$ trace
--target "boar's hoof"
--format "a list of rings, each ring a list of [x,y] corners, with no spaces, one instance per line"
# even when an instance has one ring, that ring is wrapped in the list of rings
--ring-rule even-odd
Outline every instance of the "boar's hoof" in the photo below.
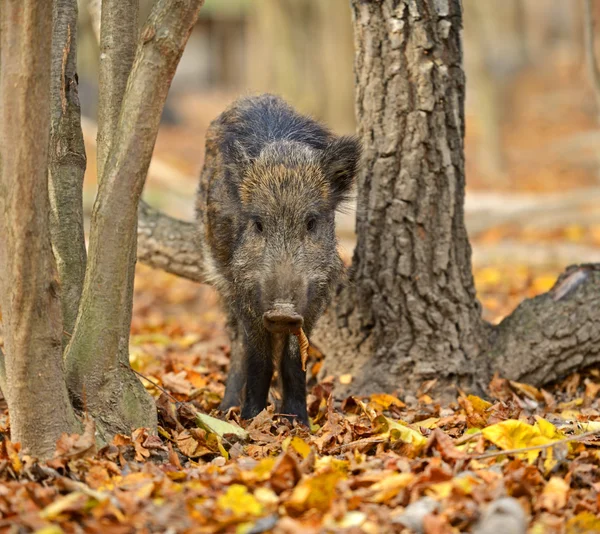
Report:
[[[288,334],[297,332],[303,327],[303,317],[292,309],[291,307],[280,307],[267,311],[263,316],[263,324],[268,331],[272,333],[283,333]]]

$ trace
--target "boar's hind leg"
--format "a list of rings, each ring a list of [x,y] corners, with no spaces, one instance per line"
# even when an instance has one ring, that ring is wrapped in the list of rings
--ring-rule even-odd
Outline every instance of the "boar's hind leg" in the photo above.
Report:
[[[266,407],[269,390],[273,374],[273,363],[269,346],[255,342],[251,342],[246,335],[245,345],[246,359],[246,381],[245,396],[241,414],[242,418],[247,419],[253,418]]]
[[[246,373],[244,363],[244,358],[243,335],[239,328],[237,319],[230,315],[228,323],[230,337],[231,341],[230,360],[230,366],[227,378],[225,393],[219,408],[220,410],[225,411],[234,406],[241,406],[242,396],[245,383]]]
[[[283,389],[283,401],[281,412],[287,415],[296,416],[297,420],[307,426],[309,425],[306,404],[306,373],[302,368],[301,356],[297,338],[291,335],[286,348],[281,359],[281,378]]]

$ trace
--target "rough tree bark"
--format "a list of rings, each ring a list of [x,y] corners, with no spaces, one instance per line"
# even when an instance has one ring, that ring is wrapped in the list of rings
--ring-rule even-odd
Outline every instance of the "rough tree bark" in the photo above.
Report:
[[[340,394],[402,389],[413,393],[424,380],[437,379],[440,391],[454,394],[456,386],[477,391],[485,390],[494,370],[506,377],[541,385],[586,365],[600,361],[598,270],[592,266],[572,267],[559,280],[551,292],[521,304],[514,313],[494,329],[482,321],[471,274],[471,252],[464,224],[464,80],[460,34],[461,9],[459,0],[353,1],[356,46],[357,110],[365,152],[364,165],[358,184],[357,243],[348,286],[339,294],[335,306],[319,330],[326,356],[324,373],[354,375],[351,386],[337,390]]]
[[[52,252],[48,222],[49,209],[47,163],[50,123],[50,70],[52,30],[52,3],[30,0],[5,0],[0,10],[1,58],[0,87],[0,145],[2,166],[0,176],[0,293],[6,355],[5,365],[6,379],[3,388],[11,417],[11,436],[14,441],[21,441],[33,455],[49,455],[54,449],[55,443],[62,433],[76,430],[77,422],[65,385],[62,355],[62,318],[57,271]]]
[[[423,380],[437,377],[444,382],[470,387],[476,358],[487,346],[487,328],[481,320],[480,307],[476,299],[470,261],[471,251],[464,224],[464,155],[463,151],[465,82],[462,67],[460,1],[439,2],[420,0],[397,2],[352,1],[355,30],[356,108],[365,157],[358,182],[357,239],[349,286],[339,294],[335,308],[322,324],[318,335],[327,355],[325,371],[337,375],[348,372],[355,377],[348,391],[396,390],[402,383],[412,390]],[[412,385],[405,384],[408,377],[413,381]]]
[[[31,0],[6,0],[0,10],[1,47],[0,96],[0,308],[2,312],[5,356],[0,350],[0,385],[8,402],[11,419],[11,438],[39,457],[51,456],[58,436],[81,428],[76,413],[85,409],[95,421],[101,439],[142,426],[155,428],[156,412],[153,401],[129,367],[128,356],[138,205],[158,130],[162,108],[178,62],[204,0],[157,0],[137,47],[137,1],[104,1],[106,26],[103,51],[104,58],[101,150],[99,155],[100,185],[92,216],[89,257],[87,263],[82,228],[81,189],[85,163],[75,69],[77,0],[42,2]],[[155,214],[152,228],[160,235],[159,216]],[[69,341],[63,352],[63,331]],[[63,309],[68,330],[63,330]]]
[[[155,427],[156,415],[152,400],[128,366],[125,324],[129,329],[131,306],[132,245],[135,241],[138,204],[157,134],[161,113],[175,69],[203,1],[193,0],[174,2],[159,0],[155,5],[144,29],[122,100],[119,116],[106,158],[92,215],[88,262],[79,313],[71,341],[66,352],[67,377],[69,389],[76,405],[81,406],[85,395],[88,411],[102,423],[104,433],[127,432],[139,426]]]

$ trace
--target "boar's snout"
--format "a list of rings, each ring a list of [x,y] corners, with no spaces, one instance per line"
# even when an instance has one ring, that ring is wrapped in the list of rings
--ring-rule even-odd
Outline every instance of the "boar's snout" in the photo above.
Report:
[[[272,333],[283,333],[288,334],[298,332],[303,325],[303,317],[294,309],[293,305],[277,305],[263,314],[263,323],[266,329]]]

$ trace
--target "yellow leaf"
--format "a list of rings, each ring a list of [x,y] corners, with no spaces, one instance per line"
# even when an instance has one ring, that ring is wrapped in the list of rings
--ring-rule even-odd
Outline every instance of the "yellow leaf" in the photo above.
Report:
[[[370,401],[380,406],[384,409],[387,409],[391,406],[396,406],[400,408],[404,407],[406,405],[396,397],[389,394],[382,393],[370,395]]]
[[[207,431],[215,434],[219,437],[229,434],[233,434],[245,441],[248,437],[248,433],[242,428],[240,426],[202,413],[196,412],[196,422],[199,427]]]
[[[541,417],[536,416],[536,422],[534,426],[540,431],[541,435],[545,437],[553,440],[557,440],[564,439],[566,436],[561,432],[551,423]]]
[[[415,475],[411,473],[395,473],[386,476],[381,480],[372,485],[369,489],[374,493],[369,499],[370,502],[377,503],[385,503],[394,497],[412,481],[415,477]]]
[[[425,494],[430,495],[438,499],[443,499],[448,497],[451,493],[453,486],[452,481],[447,481],[438,483],[431,484],[427,489]]]
[[[517,420],[507,420],[482,429],[482,433],[485,438],[501,449],[506,450],[517,449],[546,444],[551,443],[556,440],[547,437],[542,434],[539,428]],[[538,449],[520,454],[519,457],[527,457],[529,462],[533,462],[538,456],[540,452]]]
[[[400,441],[411,444],[418,448],[425,446],[428,440],[419,432],[410,427],[406,424],[399,421],[395,421],[380,414],[374,421],[377,427],[377,432],[389,437],[391,441]]]
[[[467,495],[471,494],[475,486],[481,482],[473,476],[465,475],[466,476],[456,477],[452,480],[433,484],[426,491],[427,494],[439,499],[443,499],[449,496],[455,488],[459,490],[464,494]]]
[[[415,425],[421,428],[431,429],[436,428],[440,418],[435,417],[432,417],[416,422]]]
[[[552,275],[544,275],[537,277],[533,280],[532,287],[533,290],[536,294],[548,292],[554,285],[556,281],[556,276]]]
[[[294,489],[290,497],[285,504],[286,510],[296,513],[301,513],[306,510],[315,509],[324,512],[328,510],[335,495],[335,491],[337,482],[346,477],[338,471],[329,471],[323,473],[304,478]]]
[[[585,235],[585,229],[581,225],[573,224],[566,227],[564,233],[565,231],[565,236],[567,240],[574,242],[580,242],[584,239]]]
[[[587,534],[600,532],[600,519],[590,512],[581,512],[567,521],[566,528],[566,534]]]
[[[467,397],[476,412],[483,413],[493,405],[489,402],[477,396],[469,394]]]
[[[60,526],[56,525],[48,525],[50,526],[42,527],[42,528],[35,531],[35,534],[64,534],[63,530]]]
[[[317,458],[315,462],[315,471],[321,472],[327,470],[327,469],[337,471],[345,475],[348,473],[350,462],[346,460],[340,460],[334,457],[330,456],[322,456],[324,457]]]
[[[282,445],[282,450],[287,451],[290,446],[303,458],[306,458],[310,453],[311,447],[298,436],[290,437],[285,439]]]
[[[502,274],[499,269],[495,268],[488,267],[488,268],[479,269],[476,273],[477,284],[483,288],[496,285],[500,283],[502,279]]]
[[[87,503],[88,498],[83,492],[76,491],[60,497],[43,509],[40,513],[41,518],[51,521],[55,520],[62,514],[68,511],[78,511],[83,509]]]
[[[353,376],[350,374],[344,374],[340,376],[339,379],[340,384],[345,385],[347,385],[351,383],[353,379]]]
[[[600,431],[600,421],[589,421],[587,422],[579,422],[578,425],[584,432],[593,432]]]
[[[217,503],[218,508],[226,512],[230,513],[237,518],[255,517],[263,514],[263,505],[257,500],[253,494],[249,493],[247,487],[239,484],[232,484],[225,493],[218,498]]]

